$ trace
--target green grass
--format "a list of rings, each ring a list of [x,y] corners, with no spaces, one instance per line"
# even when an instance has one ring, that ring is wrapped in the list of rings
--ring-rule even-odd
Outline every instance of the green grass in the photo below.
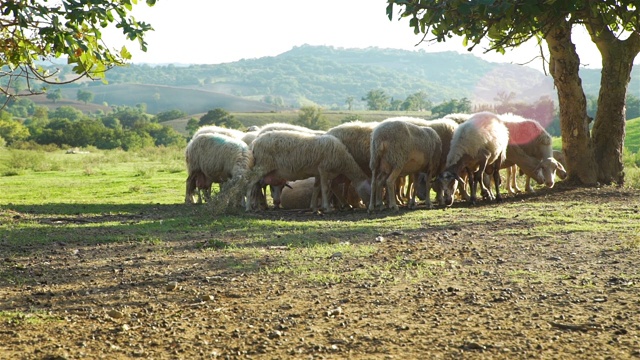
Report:
[[[410,253],[389,256],[380,250],[389,244],[411,242],[430,249],[436,244],[432,234],[471,228],[476,224],[494,223],[496,229],[489,234],[478,234],[479,239],[486,236],[516,238],[524,244],[534,241],[566,241],[558,234],[605,234],[615,239],[619,250],[638,252],[640,214],[632,209],[622,209],[606,202],[594,202],[587,198],[558,203],[539,195],[531,195],[531,201],[508,201],[498,206],[486,206],[480,211],[472,211],[464,206],[446,210],[389,212],[368,216],[360,211],[319,216],[311,215],[286,217],[245,214],[214,216],[210,206],[184,205],[185,174],[182,149],[152,149],[134,153],[92,150],[89,154],[66,155],[63,151],[49,152],[16,151],[3,149],[0,153],[0,235],[1,259],[10,259],[36,253],[43,247],[62,243],[80,248],[102,244],[132,247],[136,251],[169,256],[184,251],[200,251],[216,259],[215,266],[242,272],[262,272],[278,276],[285,276],[316,284],[414,282],[456,270],[441,256],[414,256]],[[7,268],[0,272],[0,285],[18,286],[31,284],[33,280],[21,269]],[[16,159],[38,159],[40,165],[22,164]],[[382,243],[375,240],[380,236],[386,239]],[[516,280],[523,276],[513,274]]]

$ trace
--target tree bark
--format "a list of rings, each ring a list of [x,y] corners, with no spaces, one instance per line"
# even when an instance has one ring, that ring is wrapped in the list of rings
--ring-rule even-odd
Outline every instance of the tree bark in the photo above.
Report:
[[[565,19],[558,19],[550,28],[545,38],[550,52],[550,72],[554,80],[554,84],[558,93],[563,150],[567,161],[566,168],[568,175],[567,181],[582,185],[590,186],[597,184],[598,169],[595,160],[589,129],[589,120],[586,110],[586,100],[579,75],[579,68],[580,60],[574,45],[571,40],[571,24]]]
[[[610,184],[614,182],[620,185],[624,185],[624,173],[623,154],[625,133],[626,113],[625,103],[627,91],[634,59],[640,50],[640,37],[637,33],[633,33],[625,40],[618,39],[608,28],[597,22],[597,18],[591,23],[587,23],[587,27],[592,39],[597,46],[602,56],[602,64],[601,81],[596,118],[592,132],[595,158],[599,166],[598,179],[601,183]]]

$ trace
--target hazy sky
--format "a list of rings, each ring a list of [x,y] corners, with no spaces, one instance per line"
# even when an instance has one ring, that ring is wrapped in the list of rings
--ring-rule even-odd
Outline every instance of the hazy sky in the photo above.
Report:
[[[378,47],[411,50],[467,52],[460,39],[453,39],[444,43],[424,43],[416,46],[422,35],[414,35],[407,21],[390,20],[385,16],[386,0],[327,0],[319,1],[297,0],[245,0],[241,1],[201,0],[159,0],[154,7],[149,8],[140,0],[134,9],[135,19],[151,23],[155,30],[147,35],[148,49],[146,53],[139,51],[137,43],[124,41],[122,36],[108,38],[108,44],[115,48],[125,44],[132,53],[134,63],[178,63],[217,64],[252,58],[277,55],[304,44],[352,48]],[[501,55],[496,53],[484,55],[479,47],[472,53],[490,61],[524,63],[535,57],[540,51],[534,44]],[[600,67],[600,57],[595,47],[584,34],[576,41],[582,63],[590,67]],[[541,69],[541,60],[535,60],[530,66]]]

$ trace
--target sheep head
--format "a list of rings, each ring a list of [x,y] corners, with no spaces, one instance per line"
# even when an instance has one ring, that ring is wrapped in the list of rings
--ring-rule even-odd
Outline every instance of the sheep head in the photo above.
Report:
[[[453,205],[453,201],[455,192],[458,187],[458,183],[465,184],[464,180],[455,172],[450,170],[446,170],[438,177],[437,181],[440,185],[443,192],[444,205],[448,207]]]
[[[557,172],[559,177],[562,179],[566,178],[566,171],[562,165],[558,161],[551,157],[542,160],[536,168],[535,172],[537,173],[541,172],[543,181],[535,180],[539,183],[544,182],[545,186],[551,188],[554,186],[556,173]]]

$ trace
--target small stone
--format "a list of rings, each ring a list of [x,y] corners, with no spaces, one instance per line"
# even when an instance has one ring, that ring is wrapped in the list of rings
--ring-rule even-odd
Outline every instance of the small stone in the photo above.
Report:
[[[207,302],[213,301],[215,299],[214,295],[203,295],[201,298],[202,301]]]
[[[384,242],[385,240],[386,239],[382,236],[377,236],[375,239],[376,242]]]
[[[121,326],[121,330],[125,332],[130,330],[130,326],[128,324],[124,324]]]
[[[124,314],[116,310],[111,310],[107,312],[107,314],[108,316],[114,319],[119,319],[124,317]]]
[[[344,255],[340,252],[335,252],[337,253],[333,253],[330,257],[330,259],[333,259],[340,258]]]
[[[165,289],[168,291],[174,291],[178,289],[178,283],[174,281],[175,282],[170,282],[167,284]]]
[[[276,339],[274,338],[279,338],[283,336],[283,334],[282,332],[278,330],[275,330],[269,334],[269,338]]]
[[[340,307],[336,307],[338,308],[331,309],[326,312],[326,314],[328,317],[335,316],[342,314],[342,308]]]

